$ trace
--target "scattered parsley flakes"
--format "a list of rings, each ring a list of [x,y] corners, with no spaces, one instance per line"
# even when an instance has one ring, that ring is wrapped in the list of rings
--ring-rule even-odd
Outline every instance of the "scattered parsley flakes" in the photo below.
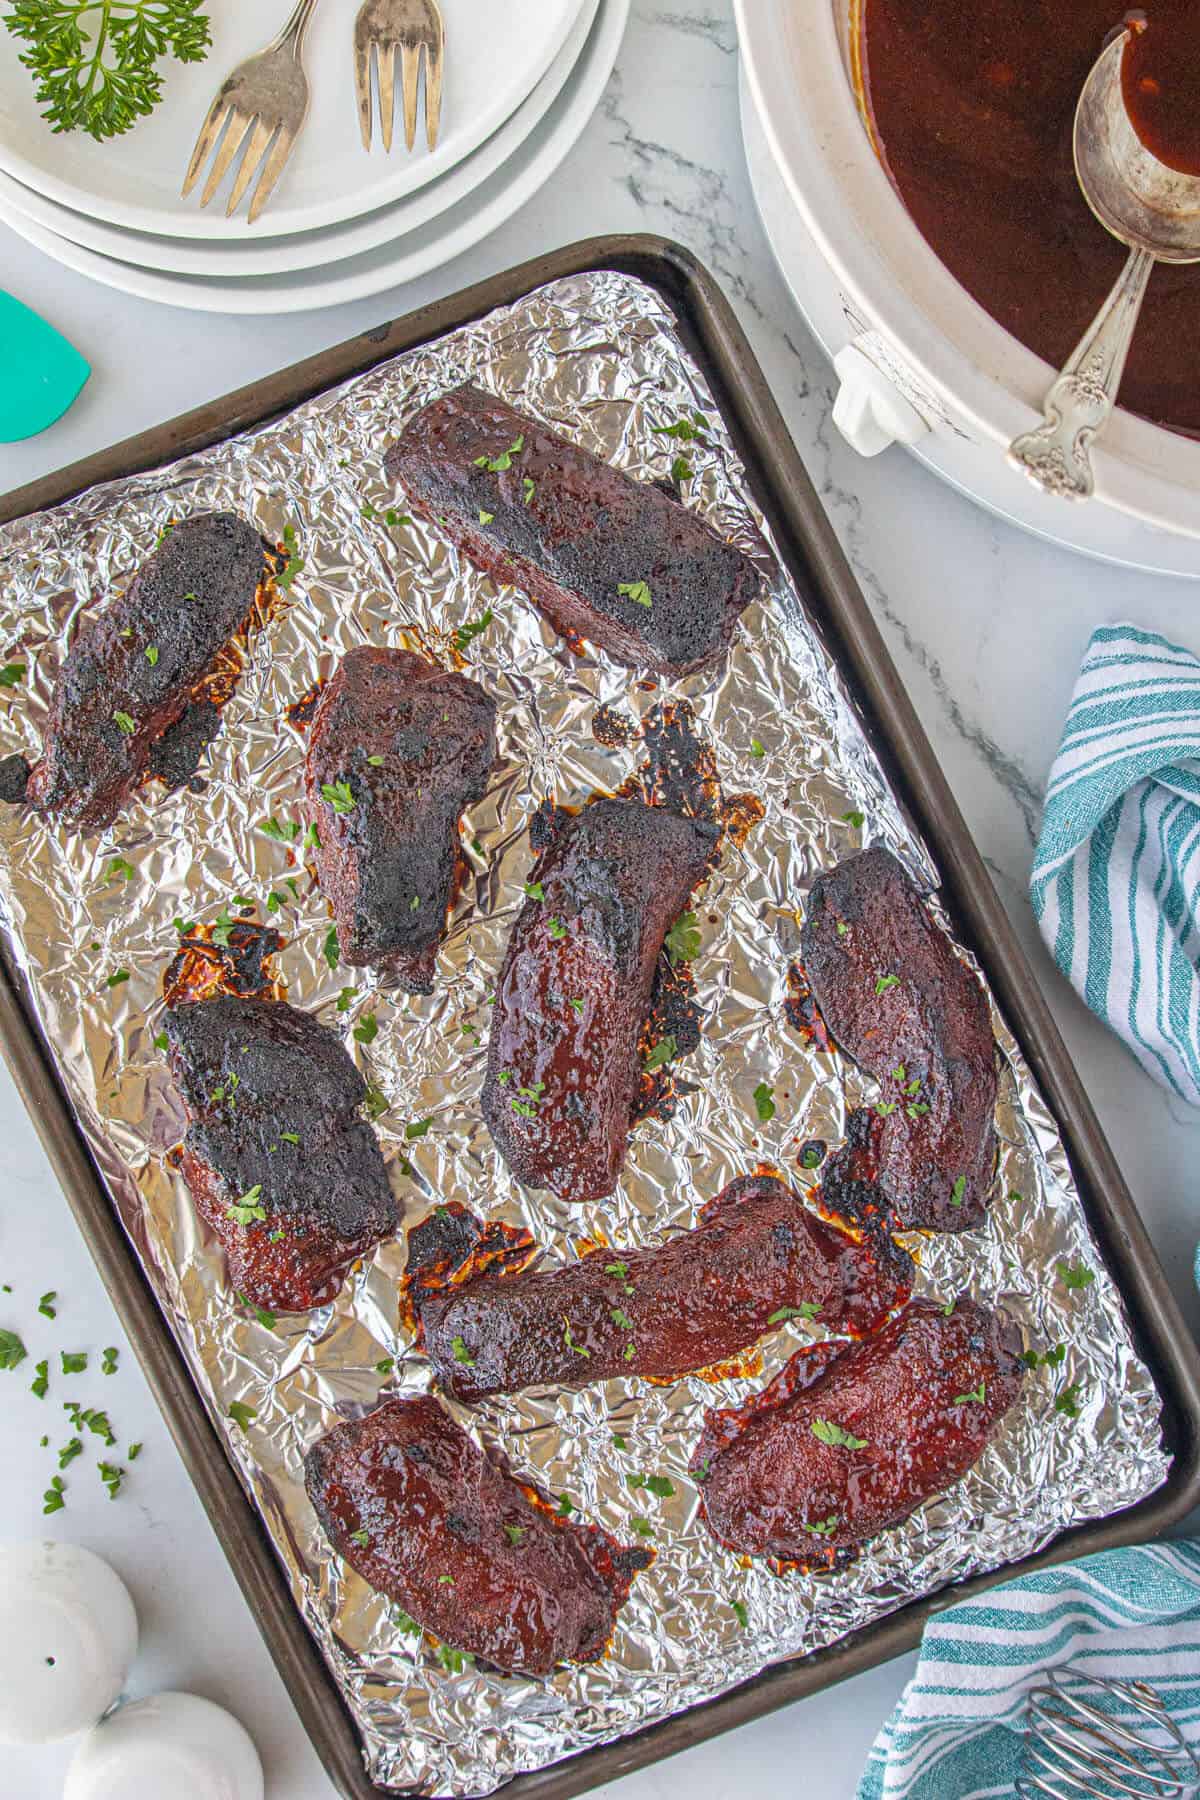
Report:
[[[875,984],[875,995],[879,996],[893,988],[899,985],[899,977],[893,974],[888,974],[878,978]]]
[[[119,1352],[116,1347],[107,1347],[102,1351],[101,1372],[105,1375],[111,1375],[117,1371]]]
[[[1066,1343],[1059,1342],[1049,1350],[1041,1354],[1034,1350],[1027,1350],[1021,1353],[1018,1360],[1028,1369],[1032,1371],[1040,1367],[1059,1367],[1066,1359]]]
[[[1070,1265],[1060,1262],[1056,1264],[1056,1273],[1068,1292],[1084,1290],[1095,1281],[1094,1271],[1081,1263]]]
[[[614,1306],[609,1308],[610,1317],[619,1328],[626,1331],[635,1330],[634,1323],[622,1308]]]
[[[667,1033],[651,1050],[643,1065],[645,1072],[650,1073],[660,1068],[676,1056],[678,1049],[677,1041],[673,1035]]]
[[[779,1308],[768,1317],[767,1325],[776,1325],[797,1318],[810,1321],[816,1318],[822,1309],[818,1303],[804,1302],[798,1307],[785,1305]]]
[[[368,1045],[374,1041],[378,1034],[378,1022],[376,1013],[372,1012],[364,1016],[360,1023],[353,1028],[352,1035],[356,1042]]]
[[[567,1002],[574,1012],[579,1016],[583,1016],[585,1002],[583,998],[572,998]]]
[[[444,1573],[437,1576],[438,1585],[445,1585],[453,1587],[455,1583],[454,1579],[450,1574]]]
[[[105,977],[105,984],[108,989],[112,989],[130,980],[130,972],[126,969],[119,969]]]
[[[134,878],[136,873],[134,866],[125,858],[117,856],[111,859],[105,874],[105,880],[109,882],[116,880],[130,880]]]
[[[982,1405],[986,1398],[986,1377],[976,1389],[956,1396],[951,1403],[954,1407],[972,1402]]]
[[[515,1547],[519,1545],[526,1534],[526,1528],[522,1526],[513,1524],[505,1524],[503,1530],[510,1544]]]
[[[247,1403],[235,1401],[230,1404],[226,1415],[243,1433],[257,1417],[257,1409]]]
[[[134,719],[125,711],[115,710],[112,715],[113,720],[122,734],[129,736],[133,735],[137,729]]]
[[[261,834],[273,840],[286,843],[293,842],[300,833],[300,825],[298,821],[291,820],[279,821],[272,816],[260,822],[257,828]]]
[[[652,596],[650,587],[643,579],[627,583],[618,584],[617,590],[618,594],[647,609],[652,608]]]
[[[37,1311],[44,1316],[53,1320],[56,1316],[56,1310],[53,1303],[57,1297],[56,1291],[50,1290],[43,1294],[38,1302]]]
[[[759,739],[755,737],[751,739],[750,754],[754,759],[759,760],[764,759],[766,754],[765,748]]]
[[[851,809],[842,815],[842,822],[846,823],[856,829],[861,829],[865,822],[865,815],[861,810]]]
[[[322,952],[327,964],[331,970],[337,968],[340,960],[340,950],[336,925],[331,925],[328,930],[322,946]]]
[[[60,1352],[61,1368],[61,1374],[66,1375],[86,1371],[88,1364],[88,1354],[84,1352],[72,1353]]]
[[[701,946],[701,939],[696,912],[686,910],[674,923],[666,935],[665,946],[671,965],[690,962],[698,956]]]
[[[365,1548],[369,1545],[370,1539],[369,1531],[365,1528],[361,1528],[350,1534],[353,1541],[361,1547]]]
[[[954,1184],[951,1196],[951,1205],[960,1209],[964,1202],[966,1186],[966,1175],[959,1175]]]
[[[75,1457],[83,1453],[83,1443],[79,1437],[73,1436],[58,1452],[58,1468],[63,1471]]]
[[[495,520],[493,513],[481,508],[478,513],[479,523],[486,526]]]
[[[528,898],[538,901],[543,901],[545,897],[543,885],[539,882],[526,882],[523,891]]]
[[[60,1474],[51,1479],[50,1485],[43,1495],[43,1514],[51,1514],[63,1509],[65,1505],[64,1495],[65,1485]]]
[[[385,1357],[375,1364],[375,1372],[380,1375],[385,1377],[393,1372],[395,1365],[395,1359],[390,1357]]]
[[[27,1353],[24,1345],[19,1335],[10,1330],[0,1328],[0,1370],[13,1370],[25,1359]]]
[[[392,1621],[404,1635],[413,1636],[420,1636],[422,1632],[422,1626],[401,1608],[396,1608],[391,1615]]]
[[[492,473],[500,473],[509,470],[512,465],[512,458],[524,449],[525,440],[523,432],[504,450],[495,457],[482,455],[474,459],[474,466]]]
[[[548,923],[549,934],[552,939],[559,940],[567,936],[567,928],[561,920],[552,916]]]
[[[759,1121],[764,1124],[768,1123],[775,1115],[777,1109],[773,1098],[773,1088],[762,1080],[754,1090],[752,1096]]]
[[[296,577],[304,567],[304,559],[298,554],[296,529],[290,524],[285,524],[282,530],[282,547],[286,558],[283,568],[276,575],[276,585],[282,592],[287,593]]]
[[[274,1330],[276,1325],[276,1314],[271,1310],[261,1307],[239,1291],[234,1293],[235,1301],[253,1313],[259,1324],[269,1330]]]
[[[131,1462],[137,1459],[141,1453],[143,1445],[140,1440],[129,1445],[127,1452],[127,1460]]]
[[[742,1600],[734,1600],[730,1602],[731,1609],[740,1626],[744,1629],[748,1628],[749,1619],[747,1606]]]
[[[650,1521],[642,1515],[634,1515],[630,1520],[630,1527],[638,1535],[642,1537],[653,1537],[654,1528]]]
[[[322,797],[337,814],[346,814],[354,810],[357,803],[348,781],[340,780],[334,783],[323,783],[320,790]]]
[[[1079,1394],[1081,1390],[1079,1384],[1072,1384],[1060,1391],[1055,1400],[1055,1411],[1069,1418],[1074,1419],[1080,1416]]]
[[[151,667],[156,666],[159,659],[159,651],[157,646],[153,645],[149,645],[145,647],[144,654],[147,661]]]
[[[406,1141],[414,1141],[427,1135],[432,1123],[432,1115],[422,1120],[406,1124],[404,1134]]]
[[[811,1432],[822,1443],[831,1447],[843,1447],[850,1450],[856,1450],[866,1447],[867,1440],[856,1437],[837,1423],[820,1417],[814,1417],[810,1423]]]
[[[678,455],[672,462],[670,472],[670,479],[677,484],[681,484],[692,478],[694,471],[690,462],[684,456]]]
[[[101,1478],[108,1491],[110,1499],[115,1499],[119,1493],[125,1471],[118,1466],[101,1460],[97,1465]]]
[[[586,1359],[590,1359],[590,1351],[574,1341],[569,1320],[563,1314],[563,1340],[566,1347],[574,1354]]]
[[[836,1532],[839,1522],[837,1515],[830,1515],[824,1521],[803,1524],[802,1529],[809,1534],[819,1537],[826,1537],[831,1536]]]
[[[614,1433],[612,1439],[614,1447],[622,1451],[627,1450],[628,1446],[627,1440],[623,1434],[618,1433]]]
[[[574,1504],[566,1494],[560,1496],[557,1510],[558,1514],[564,1517],[568,1516],[575,1510]]]
[[[528,476],[523,477],[523,497],[524,503],[527,507],[531,504],[536,488],[534,481]]]
[[[459,1673],[474,1665],[474,1657],[469,1653],[442,1643],[437,1646],[436,1654],[439,1661],[448,1672]]]
[[[661,435],[683,442],[697,442],[704,445],[708,442],[705,435],[708,425],[708,421],[704,414],[693,410],[692,419],[682,418],[667,426],[652,426],[651,430],[656,434]]]
[[[227,1208],[225,1216],[242,1226],[247,1226],[253,1222],[265,1222],[267,1216],[266,1211],[261,1202],[261,1183],[256,1183]]]
[[[35,1364],[35,1379],[31,1384],[31,1391],[39,1398],[45,1397],[49,1387],[48,1366],[48,1361],[44,1360]],[[5,1364],[0,1359],[0,1367],[13,1366]]]
[[[376,767],[382,766],[384,762],[384,757],[379,754],[368,755],[366,759],[369,766]]]
[[[454,648],[462,653],[474,639],[484,633],[495,619],[493,611],[489,606],[480,617],[458,628],[454,636]]]
[[[452,1339],[451,1349],[455,1362],[467,1366],[475,1366],[475,1359],[469,1352],[464,1340],[459,1334]]]
[[[10,689],[16,686],[24,677],[27,671],[27,665],[19,662],[11,662],[5,664],[0,670],[0,688]]]

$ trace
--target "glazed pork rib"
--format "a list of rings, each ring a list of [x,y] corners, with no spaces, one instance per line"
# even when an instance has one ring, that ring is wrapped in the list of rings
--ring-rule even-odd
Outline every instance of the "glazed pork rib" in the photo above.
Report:
[[[226,996],[179,1005],[166,1014],[170,1067],[189,1114],[181,1167],[200,1214],[218,1237],[226,1253],[232,1289],[263,1308],[296,1313],[323,1304],[337,1295],[350,1265],[398,1229],[398,1214],[375,1133],[357,1114],[367,1086],[336,1034],[313,1017],[280,1001]]]
[[[596,1200],[612,1192],[621,1172],[641,1074],[639,1042],[648,1012],[655,967],[666,933],[703,875],[719,835],[717,827],[634,801],[601,800],[560,821],[531,884],[542,896],[528,900],[514,925],[496,992],[482,1111],[496,1146],[518,1181],[574,1201]]]
[[[198,687],[249,617],[260,584],[268,574],[267,547],[250,523],[234,513],[197,514],[172,527],[126,588],[81,626],[61,667],[46,726],[42,757],[22,782],[22,758],[9,758],[0,772],[0,796],[55,814],[82,832],[98,831],[110,825],[145,776],[159,774],[171,786],[183,785],[194,773],[200,756],[219,729],[219,708]]]
[[[1020,1334],[1004,1314],[960,1297],[949,1314],[931,1301],[915,1300],[874,1336],[848,1347],[834,1343],[798,1351],[774,1382],[740,1408],[710,1411],[690,1467],[699,1484],[706,1525],[719,1542],[738,1553],[804,1563],[827,1562],[904,1521],[922,1503],[952,1487],[975,1464],[1018,1395],[1023,1377]]]
[[[797,1194],[773,1176],[738,1177],[702,1210],[697,1226],[650,1250],[602,1250],[568,1266],[503,1275],[487,1274],[426,1289],[421,1284],[422,1227],[409,1235],[410,1289],[438,1381],[461,1402],[542,1385],[578,1386],[628,1374],[666,1380],[733,1358],[787,1317],[812,1316],[830,1330],[872,1331],[910,1291],[913,1267],[906,1253],[884,1236],[860,1242],[825,1223],[805,1207]],[[445,1242],[440,1220],[434,1243]]]
[[[312,722],[304,773],[308,818],[318,829],[317,865],[322,889],[334,911],[342,959],[352,966],[378,965],[395,974],[408,992],[427,993],[432,986],[434,960],[454,893],[460,815],[483,795],[496,752],[494,703],[472,682],[403,649],[364,648],[350,650],[322,692]]]
[[[996,1153],[994,1114],[998,1086],[996,1054],[987,1001],[979,980],[960,959],[901,864],[883,848],[870,848],[843,861],[813,884],[802,934],[802,955],[817,1006],[835,1042],[880,1083],[881,1099],[874,1108],[852,1117],[848,1146],[832,1160],[823,1185],[832,1210],[844,1210],[838,1198],[874,1189],[897,1227],[960,1231],[981,1223],[990,1197]]]
[[[605,1651],[635,1573],[653,1560],[652,1551],[622,1546],[598,1527],[578,1524],[556,1514],[547,1500],[486,1455],[430,1396],[389,1401],[358,1421],[338,1425],[310,1449],[305,1460],[306,1492],[335,1551],[367,1581],[449,1645],[469,1652],[508,1672],[546,1676],[561,1662],[594,1663]]]
[[[589,640],[626,667],[677,676],[713,665],[726,655],[739,615],[761,590],[756,567],[695,513],[656,486],[633,479],[495,397],[469,384],[437,397],[414,417],[387,452],[384,465],[414,511],[436,522],[479,570],[526,592],[563,637]]]

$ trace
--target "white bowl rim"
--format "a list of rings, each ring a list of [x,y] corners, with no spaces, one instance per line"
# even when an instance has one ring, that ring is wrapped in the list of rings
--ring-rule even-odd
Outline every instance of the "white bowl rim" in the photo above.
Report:
[[[847,74],[838,29],[847,0],[824,0],[813,13],[791,0],[734,0],[741,52],[758,113],[792,201],[850,299],[919,372],[955,419],[1000,450],[1041,418],[1041,399],[1054,374],[1050,367],[991,318],[939,260],[911,219],[870,145]],[[1118,409],[1094,454],[1097,500],[1166,531],[1200,536],[1200,443]]]

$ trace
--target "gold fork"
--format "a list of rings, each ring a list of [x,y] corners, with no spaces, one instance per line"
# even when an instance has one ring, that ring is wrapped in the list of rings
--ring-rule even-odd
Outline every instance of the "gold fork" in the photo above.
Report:
[[[372,138],[372,96],[371,65],[372,51],[376,51],[382,136],[385,151],[390,151],[392,143],[396,54],[400,56],[406,147],[412,151],[416,133],[421,63],[424,55],[425,81],[425,124],[428,149],[436,147],[440,118],[444,56],[444,23],[437,0],[364,0],[356,20],[354,36],[355,74],[363,148],[370,149]]]
[[[245,140],[249,139],[226,206],[227,217],[234,213],[260,165],[263,170],[249,207],[248,222],[253,224],[266,205],[305,122],[309,106],[309,86],[302,62],[303,37],[318,0],[300,0],[280,33],[262,51],[240,63],[223,82],[203,124],[192,155],[182,189],[184,198],[190,193],[209,154],[221,139],[199,204],[208,205]]]

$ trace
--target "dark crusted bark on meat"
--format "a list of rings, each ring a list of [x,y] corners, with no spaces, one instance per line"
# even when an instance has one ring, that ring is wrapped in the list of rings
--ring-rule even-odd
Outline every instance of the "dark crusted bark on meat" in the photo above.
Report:
[[[700,1485],[705,1522],[718,1540],[737,1553],[805,1563],[829,1562],[903,1521],[923,1502],[946,1491],[975,1464],[1018,1395],[1023,1377],[1020,1332],[1004,1314],[960,1297],[951,1313],[928,1301],[914,1301],[873,1337],[850,1347],[833,1343],[798,1352],[772,1384],[740,1408],[710,1411],[690,1466]]]
[[[386,453],[385,466],[415,511],[436,522],[480,570],[527,592],[558,633],[590,641],[628,667],[678,676],[714,664],[727,652],[739,615],[760,592],[761,580],[752,563],[693,512],[653,484],[638,482],[499,399],[469,384],[439,397],[420,411]]]
[[[304,773],[308,816],[318,829],[317,863],[321,884],[336,919],[342,959],[351,966],[382,965],[412,993],[431,990],[434,960],[454,892],[460,814],[482,797],[495,756],[495,705],[475,683],[402,649],[358,648],[348,653],[322,692],[312,722]]]
[[[811,890],[802,936],[803,962],[822,1018],[836,1043],[880,1083],[881,1098],[874,1108],[854,1117],[847,1147],[832,1160],[825,1179],[831,1207],[846,1211],[855,1189],[872,1189],[897,1226],[953,1231],[968,1229],[982,1222],[992,1189],[996,1151],[994,1112],[998,1087],[996,1055],[986,997],[978,979],[963,963],[897,859],[881,847],[848,858],[817,880]]]
[[[655,966],[665,935],[703,874],[719,835],[717,827],[631,801],[601,800],[562,820],[534,874],[543,898],[528,900],[513,928],[494,1004],[482,1109],[494,1141],[517,1180],[574,1201],[593,1200],[611,1193],[620,1175],[641,1075],[639,1044],[649,1005]]]
[[[171,1072],[184,1098],[189,1120],[181,1167],[201,1215],[218,1236],[227,1255],[232,1288],[262,1307],[301,1312],[335,1297],[351,1264],[397,1230],[398,1214],[374,1131],[357,1116],[367,1086],[336,1034],[313,1017],[282,1002],[225,996],[175,1007],[166,1017]]]
[[[81,626],[62,665],[48,716],[41,760],[33,767],[21,797],[31,805],[56,814],[84,833],[102,829],[111,823],[136,787],[151,770],[176,786],[188,780],[220,721],[216,708],[203,700],[204,711],[171,740],[167,737],[191,708],[195,689],[245,622],[267,568],[265,544],[253,527],[235,513],[198,514],[172,527],[126,588]]]
[[[787,1317],[815,1317],[828,1330],[870,1331],[908,1294],[913,1274],[910,1258],[882,1234],[860,1243],[808,1212],[797,1194],[772,1176],[738,1177],[702,1211],[698,1225],[652,1250],[605,1249],[564,1267],[502,1275],[485,1274],[425,1291],[420,1278],[422,1227],[410,1234],[409,1270],[418,1269],[410,1288],[422,1326],[427,1352],[441,1384],[463,1402],[537,1385],[578,1386],[629,1374],[665,1380],[733,1358]]]
[[[652,1551],[622,1546],[601,1529],[556,1516],[549,1502],[484,1454],[430,1396],[388,1402],[360,1420],[339,1425],[311,1447],[304,1462],[307,1494],[334,1549],[370,1584],[446,1643],[508,1671],[547,1676],[559,1662],[594,1662],[603,1655],[635,1573],[653,1560]]]

